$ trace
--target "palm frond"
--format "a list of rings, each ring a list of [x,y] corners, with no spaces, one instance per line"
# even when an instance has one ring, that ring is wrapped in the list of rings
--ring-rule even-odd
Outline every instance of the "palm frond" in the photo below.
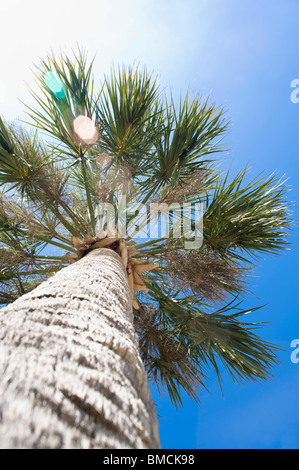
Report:
[[[27,113],[37,128],[58,140],[60,154],[70,157],[77,158],[78,154],[83,150],[80,142],[76,141],[76,137],[74,131],[74,120],[79,116],[85,116],[91,119],[95,119],[95,112],[100,93],[96,97],[94,91],[94,81],[92,75],[92,62],[87,65],[87,54],[79,48],[78,53],[74,53],[74,61],[67,56],[60,55],[58,61],[53,54],[43,60],[38,67],[38,72],[36,77],[39,90],[38,92],[31,89],[31,93],[38,106],[37,108],[25,105],[28,109]],[[84,152],[88,147],[87,145]]]
[[[158,97],[157,81],[145,69],[141,71],[138,67],[123,68],[118,70],[112,69],[110,76],[105,78],[102,95],[97,108],[97,117],[102,131],[101,144],[104,150],[112,155],[117,164],[121,163],[132,166],[134,176],[143,174],[149,163],[154,139],[159,135],[159,129],[157,125],[162,110]]]
[[[193,295],[182,297],[178,295],[180,291],[176,291],[167,281],[147,283],[152,302],[147,315],[151,315],[147,321],[152,321],[159,319],[159,328],[169,333],[169,344],[175,344],[179,355],[180,351],[188,351],[188,359],[190,376],[184,379],[178,366],[175,372],[170,359],[170,367],[172,371],[172,381],[168,380],[167,374],[159,377],[160,382],[167,386],[174,404],[180,405],[180,389],[182,388],[189,394],[198,392],[199,387],[205,386],[208,375],[212,370],[216,373],[221,389],[222,387],[221,363],[235,382],[247,381],[268,380],[272,377],[271,369],[279,363],[277,353],[280,348],[269,342],[263,340],[252,331],[262,326],[259,322],[241,322],[239,318],[261,308],[241,309],[236,298],[225,306],[213,312],[209,312],[208,307],[200,304],[197,297]],[[160,365],[158,354],[160,343],[159,335],[157,340],[154,334],[144,337],[144,331],[141,335],[141,350],[145,357],[152,377],[157,377],[161,370],[163,371],[163,359]],[[196,384],[191,370],[197,378]],[[138,320],[139,312],[135,311]]]
[[[282,180],[273,175],[267,178],[259,176],[244,184],[245,176],[247,176],[247,168],[238,174],[231,182],[227,183],[228,176],[218,183],[213,194],[207,196],[203,222],[204,228],[204,243],[211,249],[232,260],[244,259],[241,255],[247,253],[253,256],[260,252],[277,253],[287,246],[286,235],[291,222],[289,215],[290,204],[286,199],[287,188]]]
[[[199,404],[198,389],[206,388],[202,380],[209,380],[201,369],[198,364],[194,364],[190,357],[188,347],[181,343],[178,337],[178,333],[174,326],[163,327],[161,324],[159,311],[144,304],[142,308],[135,312],[135,318],[134,323],[139,339],[141,357],[144,363],[149,377],[158,388],[166,386],[167,390],[172,401],[176,407],[183,406],[180,390],[180,388],[184,389],[186,393]]]
[[[165,266],[163,270],[168,276],[172,283],[184,293],[192,292],[197,294],[208,301],[224,301],[228,295],[235,295],[246,292],[245,283],[245,277],[248,276],[248,268],[242,267],[222,258],[218,255],[214,253],[206,253],[193,250],[189,251],[177,250],[171,250],[159,256],[159,259],[165,261]]]
[[[207,99],[204,100],[197,97],[191,101],[187,94],[178,111],[177,111],[173,104],[167,106],[163,126],[163,132],[160,139],[155,142],[157,166],[152,178],[160,180],[164,183],[171,182],[176,182],[180,177],[192,174],[193,170],[205,169],[210,160],[206,160],[206,156],[222,151],[224,147],[219,145],[219,142],[227,132],[228,126],[223,110],[218,108]]]
[[[37,140],[37,133],[30,134],[21,127],[16,125],[10,125],[6,123],[0,117],[0,184],[6,184],[12,189],[17,189],[20,193],[22,197],[29,194],[40,180],[48,177],[46,183],[51,180],[51,174],[46,175],[45,167],[51,166],[51,157]]]

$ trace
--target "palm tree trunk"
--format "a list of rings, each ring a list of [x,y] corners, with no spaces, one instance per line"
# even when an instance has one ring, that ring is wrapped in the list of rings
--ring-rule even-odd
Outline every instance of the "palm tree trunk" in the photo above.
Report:
[[[37,288],[0,311],[0,332],[1,346],[0,367],[2,371],[0,379],[0,447],[7,448],[159,448],[158,423],[148,387],[146,374],[138,351],[138,340],[133,325],[132,302],[126,274],[120,258],[116,253],[108,249],[96,249],[79,261],[63,269]]]

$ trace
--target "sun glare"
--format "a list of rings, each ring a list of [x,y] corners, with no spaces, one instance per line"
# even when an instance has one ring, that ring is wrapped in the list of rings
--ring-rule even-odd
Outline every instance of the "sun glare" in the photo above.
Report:
[[[90,118],[86,116],[80,115],[73,122],[73,128],[75,133],[79,138],[81,141],[88,145],[92,145],[96,143],[98,139],[99,135],[98,131],[96,127]]]

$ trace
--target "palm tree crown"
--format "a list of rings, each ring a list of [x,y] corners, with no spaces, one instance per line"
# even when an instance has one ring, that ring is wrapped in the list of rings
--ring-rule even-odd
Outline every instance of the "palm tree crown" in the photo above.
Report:
[[[174,405],[182,405],[181,389],[198,401],[198,387],[205,386],[209,371],[215,369],[221,385],[220,362],[228,370],[234,380],[269,379],[272,366],[276,363],[278,347],[263,340],[252,331],[261,324],[240,321],[244,315],[257,309],[241,309],[241,301],[246,289],[246,278],[253,260],[259,253],[276,253],[286,246],[286,232],[290,224],[285,185],[275,175],[248,180],[248,170],[243,170],[235,177],[221,172],[215,163],[216,155],[224,149],[222,141],[229,127],[224,111],[205,99],[187,96],[176,107],[172,98],[167,97],[151,74],[137,67],[113,69],[96,92],[92,70],[85,53],[80,50],[72,59],[63,55],[57,59],[52,55],[42,61],[37,70],[38,91],[32,91],[37,107],[27,107],[31,129],[0,120],[0,249],[1,253],[0,278],[1,285],[0,302],[4,306],[32,289],[64,266],[74,262],[96,247],[108,247],[119,253],[126,267],[133,300],[135,327],[139,337],[141,355],[150,377],[157,385],[166,386]],[[148,227],[153,221],[153,213],[148,210],[156,204],[174,206],[165,219],[168,230],[166,236],[162,229],[162,216],[155,216],[156,236],[148,237]],[[182,230],[181,236],[175,236],[175,231],[184,227],[181,206],[186,208],[191,230]],[[204,209],[201,229],[197,228],[196,207]],[[198,244],[192,244],[203,227],[203,236]],[[119,208],[122,197],[126,205],[124,216]],[[125,233],[118,228],[121,219],[125,226]],[[115,213],[109,215],[109,207],[118,207]]]

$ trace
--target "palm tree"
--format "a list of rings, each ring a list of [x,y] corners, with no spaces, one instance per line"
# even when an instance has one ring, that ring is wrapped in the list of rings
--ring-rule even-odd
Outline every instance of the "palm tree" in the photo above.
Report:
[[[157,419],[148,386],[148,378],[159,387],[166,387],[175,406],[182,406],[182,390],[199,403],[199,390],[207,385],[210,373],[216,372],[221,387],[221,363],[235,381],[268,380],[276,363],[278,346],[265,341],[253,332],[261,323],[241,321],[243,316],[258,309],[243,309],[241,303],[246,291],[246,279],[255,257],[262,253],[277,253],[287,245],[285,237],[290,223],[285,184],[274,175],[249,179],[247,168],[234,177],[223,172],[215,162],[216,154],[224,150],[223,139],[230,128],[225,113],[208,99],[186,96],[178,105],[162,91],[153,75],[138,67],[113,68],[97,92],[87,54],[80,50],[72,57],[50,55],[37,66],[38,91],[31,90],[37,107],[27,106],[30,127],[0,120],[0,184],[1,315],[1,447],[156,448],[160,446]]]

